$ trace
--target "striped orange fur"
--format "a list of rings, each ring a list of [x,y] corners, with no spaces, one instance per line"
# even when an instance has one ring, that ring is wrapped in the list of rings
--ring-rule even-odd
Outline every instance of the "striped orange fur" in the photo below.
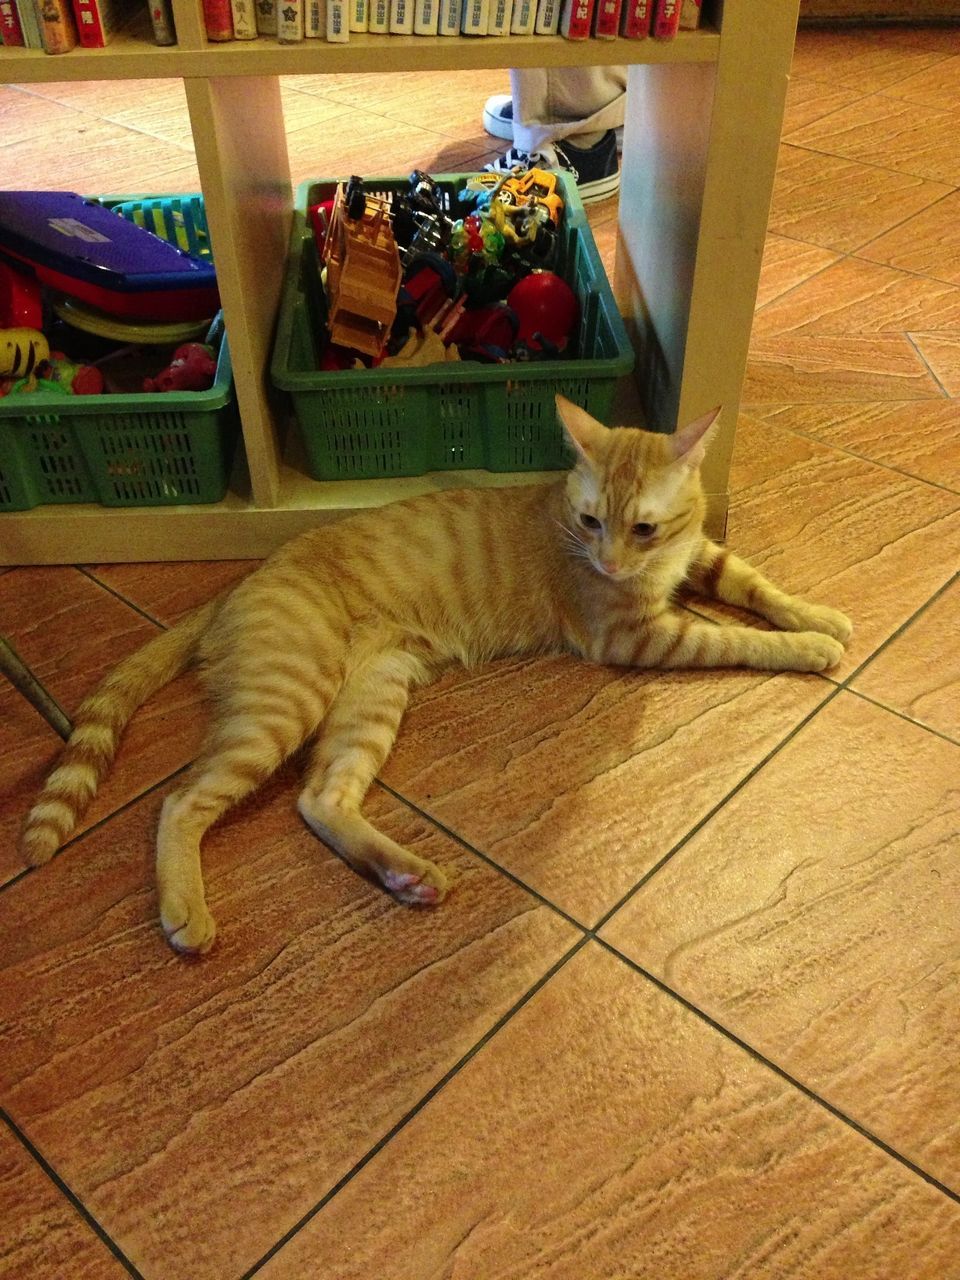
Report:
[[[25,823],[21,848],[30,863],[44,862],[68,839],[115,755],[121,731],[140,703],[184,669],[197,664],[216,708],[201,755],[163,806],[156,844],[160,921],[176,949],[204,953],[214,941],[215,925],[206,905],[200,859],[201,837],[226,809],[258,786],[305,741],[313,743],[298,807],[307,824],[357,870],[375,877],[403,903],[439,903],[446,890],[444,871],[396,844],[364,818],[360,806],[393,744],[411,692],[453,662],[472,665],[503,655],[570,651],[594,662],[653,667],[746,666],[770,670],[820,671],[837,663],[852,627],[842,613],[789,596],[702,533],[705,504],[698,470],[717,410],[670,437],[632,429],[608,429],[559,396],[558,411],[577,456],[571,472],[546,485],[442,492],[368,511],[308,532],[287,544],[233,590],[199,609],[121,664],[81,706],[64,752]],[[782,630],[713,625],[671,604],[683,582],[707,595],[755,610]]]

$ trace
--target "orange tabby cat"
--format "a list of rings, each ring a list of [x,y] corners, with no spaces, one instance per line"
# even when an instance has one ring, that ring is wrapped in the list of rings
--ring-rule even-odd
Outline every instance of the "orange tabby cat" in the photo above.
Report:
[[[842,613],[788,596],[701,532],[705,506],[698,470],[717,410],[671,436],[630,429],[609,429],[560,396],[557,409],[578,457],[574,469],[551,484],[438,493],[368,511],[306,533],[287,544],[230,592],[201,607],[122,663],[81,706],[63,755],[26,822],[21,846],[29,863],[47,861],[72,831],[115,755],[121,730],[144,700],[191,664],[199,664],[216,709],[201,756],[164,804],[158,830],[157,867],[160,917],[170,943],[181,952],[205,952],[214,940],[215,924],[206,906],[200,859],[201,837],[226,809],[253,790],[307,739],[315,739],[298,808],[309,826],[357,869],[373,875],[402,902],[436,903],[447,887],[443,870],[398,845],[363,818],[360,804],[395,740],[411,691],[454,661],[473,665],[501,655],[568,651],[599,663],[668,668],[742,665],[767,670],[820,671],[837,663],[852,627]],[[702,594],[754,610],[784,631],[715,625],[671,605],[672,596],[683,581]]]

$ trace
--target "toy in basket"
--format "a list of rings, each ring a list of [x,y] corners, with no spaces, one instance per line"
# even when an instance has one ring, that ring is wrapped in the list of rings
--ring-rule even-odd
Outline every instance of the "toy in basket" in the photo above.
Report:
[[[364,192],[359,178],[352,178],[348,186],[338,185],[329,227],[326,233],[323,252],[328,300],[328,325],[332,341],[373,356],[381,354],[396,316],[401,273],[400,259],[391,224],[387,202]]]
[[[21,377],[0,378],[0,512],[27,510],[43,503],[97,502],[116,508],[220,502],[225,493],[240,430],[229,353],[218,311],[218,300],[200,196],[140,198],[123,203],[123,215],[110,212],[107,199],[85,201],[73,196],[66,208],[83,212],[64,232],[31,224],[0,234],[0,329],[27,329],[14,337],[7,362]],[[145,245],[150,267],[178,264],[170,274],[139,271],[142,264],[110,260],[99,274],[84,255],[89,246],[106,253],[98,226],[125,246]],[[52,269],[41,241],[47,233],[75,242],[77,262],[69,263],[68,288],[53,294],[43,279]],[[159,230],[159,212],[173,207],[173,226],[162,230],[180,239],[189,220],[202,254],[192,257],[130,221],[142,215]],[[107,299],[114,311],[99,310],[85,299],[90,273],[120,287]],[[160,315],[132,315],[152,293],[161,301]],[[183,298],[194,303],[195,319],[183,315]],[[24,240],[29,241],[29,253],[9,252]],[[143,391],[145,377],[158,391]],[[57,220],[56,206],[43,206]],[[191,337],[205,338],[205,344],[189,343]]]
[[[215,271],[210,261],[194,257],[93,200],[68,192],[0,191],[0,255],[27,265],[40,282],[115,316],[140,319],[185,321],[213,317],[219,306]]]
[[[575,320],[560,352],[535,354],[525,361],[442,360],[433,340],[437,363],[417,366],[407,359],[384,366],[330,368],[323,363],[330,349],[325,298],[318,286],[318,246],[309,212],[334,198],[338,183],[332,179],[304,183],[299,187],[272,367],[273,383],[291,394],[310,475],[320,481],[418,475],[441,470],[485,468],[492,471],[536,471],[569,465],[569,456],[556,420],[555,395],[561,393],[601,420],[609,415],[618,378],[633,369],[634,357],[574,183],[561,174],[557,188],[565,205],[550,269],[568,285],[576,303]],[[408,317],[415,316],[425,342],[430,327],[449,338],[479,314],[485,318],[466,338],[467,347],[509,345],[514,335],[509,315],[521,323],[513,307],[492,308],[507,296],[517,280],[491,273],[497,295],[489,303],[482,288],[466,308],[449,311],[457,323],[448,331],[449,276],[434,248],[432,265],[410,282],[415,286],[399,314],[398,350],[408,356]],[[475,175],[453,174],[432,178],[434,202],[451,221],[460,220],[475,207],[468,184]],[[367,188],[395,205],[410,193],[410,177],[380,177],[367,180]],[[538,297],[524,299],[534,332],[543,329],[544,288]],[[418,218],[411,220],[418,235],[430,210],[423,207],[423,176],[418,177]],[[566,295],[567,322],[573,312]],[[442,233],[428,243],[443,244]],[[549,340],[562,336],[551,328]]]

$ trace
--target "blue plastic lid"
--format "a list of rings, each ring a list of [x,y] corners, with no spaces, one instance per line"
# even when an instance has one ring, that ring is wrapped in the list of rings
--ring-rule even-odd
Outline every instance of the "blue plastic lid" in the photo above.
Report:
[[[71,192],[0,191],[0,248],[65,274],[118,292],[215,287],[216,275],[212,262],[192,256],[98,203]]]

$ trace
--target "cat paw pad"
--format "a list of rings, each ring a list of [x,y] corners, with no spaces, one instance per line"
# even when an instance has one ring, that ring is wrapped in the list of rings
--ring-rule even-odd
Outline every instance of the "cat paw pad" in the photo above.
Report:
[[[174,950],[187,955],[202,955],[207,953],[213,945],[216,935],[216,924],[205,904],[188,908],[181,902],[170,902],[161,911],[161,922],[169,944]]]
[[[382,883],[398,900],[409,905],[433,905],[441,901],[445,891],[445,878],[438,868],[431,867],[423,874],[387,870],[382,873]]]

